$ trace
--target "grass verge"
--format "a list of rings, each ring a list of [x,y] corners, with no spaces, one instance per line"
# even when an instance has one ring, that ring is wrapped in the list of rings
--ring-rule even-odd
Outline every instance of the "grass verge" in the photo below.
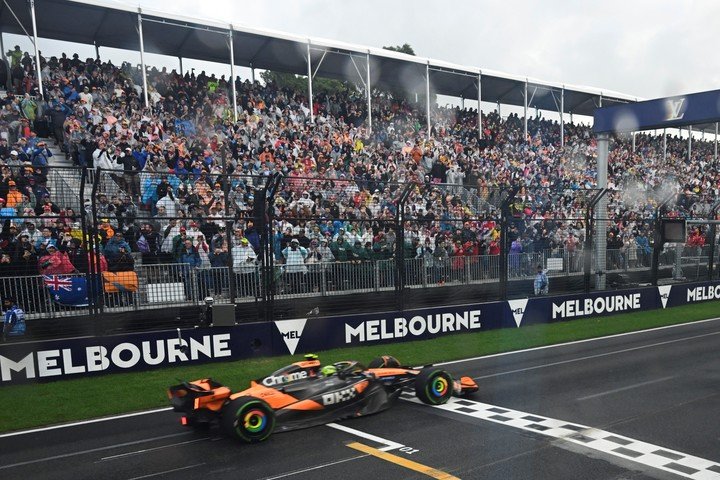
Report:
[[[301,357],[297,355],[243,360],[220,363],[173,367],[143,372],[119,374],[46,383],[1,387],[0,392],[0,405],[11,405],[15,407],[0,409],[0,432],[4,432],[40,426],[167,406],[166,388],[179,378],[192,379],[210,376],[235,389],[244,388],[251,379],[260,377]],[[524,327],[520,329],[507,329],[452,335],[430,340],[337,349],[322,352],[321,360],[326,363],[347,359],[357,359],[366,363],[378,355],[391,354],[405,364],[415,365],[454,360],[633,331],[712,318],[720,314],[719,301],[666,309],[617,315],[609,317],[585,319]]]

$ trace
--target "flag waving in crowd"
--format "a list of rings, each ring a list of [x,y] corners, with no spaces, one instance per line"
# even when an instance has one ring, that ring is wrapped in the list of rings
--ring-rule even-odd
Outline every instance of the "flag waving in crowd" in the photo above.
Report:
[[[89,304],[86,280],[84,276],[43,275],[43,280],[54,302],[62,306],[83,307]]]

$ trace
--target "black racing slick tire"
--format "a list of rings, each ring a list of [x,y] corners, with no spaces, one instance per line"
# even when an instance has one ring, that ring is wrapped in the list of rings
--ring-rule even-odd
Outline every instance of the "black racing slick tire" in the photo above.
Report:
[[[368,365],[369,368],[398,368],[401,366],[399,361],[393,357],[388,355],[383,356],[374,358]]]
[[[441,369],[430,367],[422,370],[415,379],[415,390],[417,398],[424,403],[432,405],[440,405],[446,403],[452,395],[453,391],[453,380],[449,373]]]
[[[256,443],[266,440],[272,433],[275,427],[275,412],[266,402],[261,399],[248,396],[244,396],[232,400],[223,407],[220,423],[223,431],[232,437],[248,443]]]

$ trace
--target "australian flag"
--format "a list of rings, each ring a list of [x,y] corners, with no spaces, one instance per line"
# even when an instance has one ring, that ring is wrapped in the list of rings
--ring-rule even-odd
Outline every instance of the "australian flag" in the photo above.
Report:
[[[196,135],[196,130],[195,126],[193,122],[189,120],[183,120],[175,119],[175,129],[176,133],[180,135],[185,136],[191,137]]]
[[[86,280],[84,276],[43,275],[43,280],[54,302],[63,306],[84,307],[89,305],[88,294]]]

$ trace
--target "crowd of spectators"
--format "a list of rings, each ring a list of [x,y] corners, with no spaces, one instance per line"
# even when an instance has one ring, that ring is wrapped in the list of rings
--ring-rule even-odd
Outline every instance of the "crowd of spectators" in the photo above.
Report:
[[[3,218],[1,275],[85,273],[95,254],[109,271],[133,270],[135,264],[178,263],[196,267],[226,267],[232,258],[233,271],[241,277],[253,275],[260,250],[260,234],[252,221],[257,191],[275,171],[284,174],[283,185],[276,194],[272,241],[277,260],[288,274],[306,274],[310,264],[391,260],[397,250],[395,223],[399,196],[406,181],[415,183],[403,214],[404,255],[431,264],[457,266],[463,257],[494,256],[500,253],[498,197],[501,190],[519,185],[508,242],[511,256],[544,252],[566,254],[576,269],[581,268],[577,255],[585,241],[584,200],[596,184],[596,142],[588,125],[565,124],[562,148],[559,123],[541,118],[528,119],[528,138],[524,138],[523,119],[514,113],[503,119],[497,112],[483,113],[483,138],[479,140],[476,110],[434,106],[431,115],[431,132],[425,132],[424,105],[380,93],[372,99],[373,130],[367,130],[365,96],[353,90],[317,94],[309,106],[305,92],[236,79],[239,119],[234,123],[229,78],[151,68],[148,72],[149,109],[144,108],[141,73],[136,67],[64,55],[42,60],[46,102],[37,100],[33,64],[28,54],[11,50],[11,83],[0,113],[0,170],[0,214]],[[629,138],[614,137],[610,152],[608,246],[611,265],[649,266],[653,223],[660,197],[668,192],[682,194],[668,215],[707,217],[720,188],[720,172],[710,142],[695,141],[689,157],[687,140],[668,136],[665,162],[661,136],[637,135],[633,144]],[[59,203],[46,186],[51,151],[37,135],[41,129],[73,165],[108,171],[89,175],[88,182],[102,182],[96,202],[100,252],[88,252],[81,227],[81,214]],[[705,245],[705,231],[698,229],[688,243],[693,247]],[[517,271],[535,269],[535,263],[518,261]]]

